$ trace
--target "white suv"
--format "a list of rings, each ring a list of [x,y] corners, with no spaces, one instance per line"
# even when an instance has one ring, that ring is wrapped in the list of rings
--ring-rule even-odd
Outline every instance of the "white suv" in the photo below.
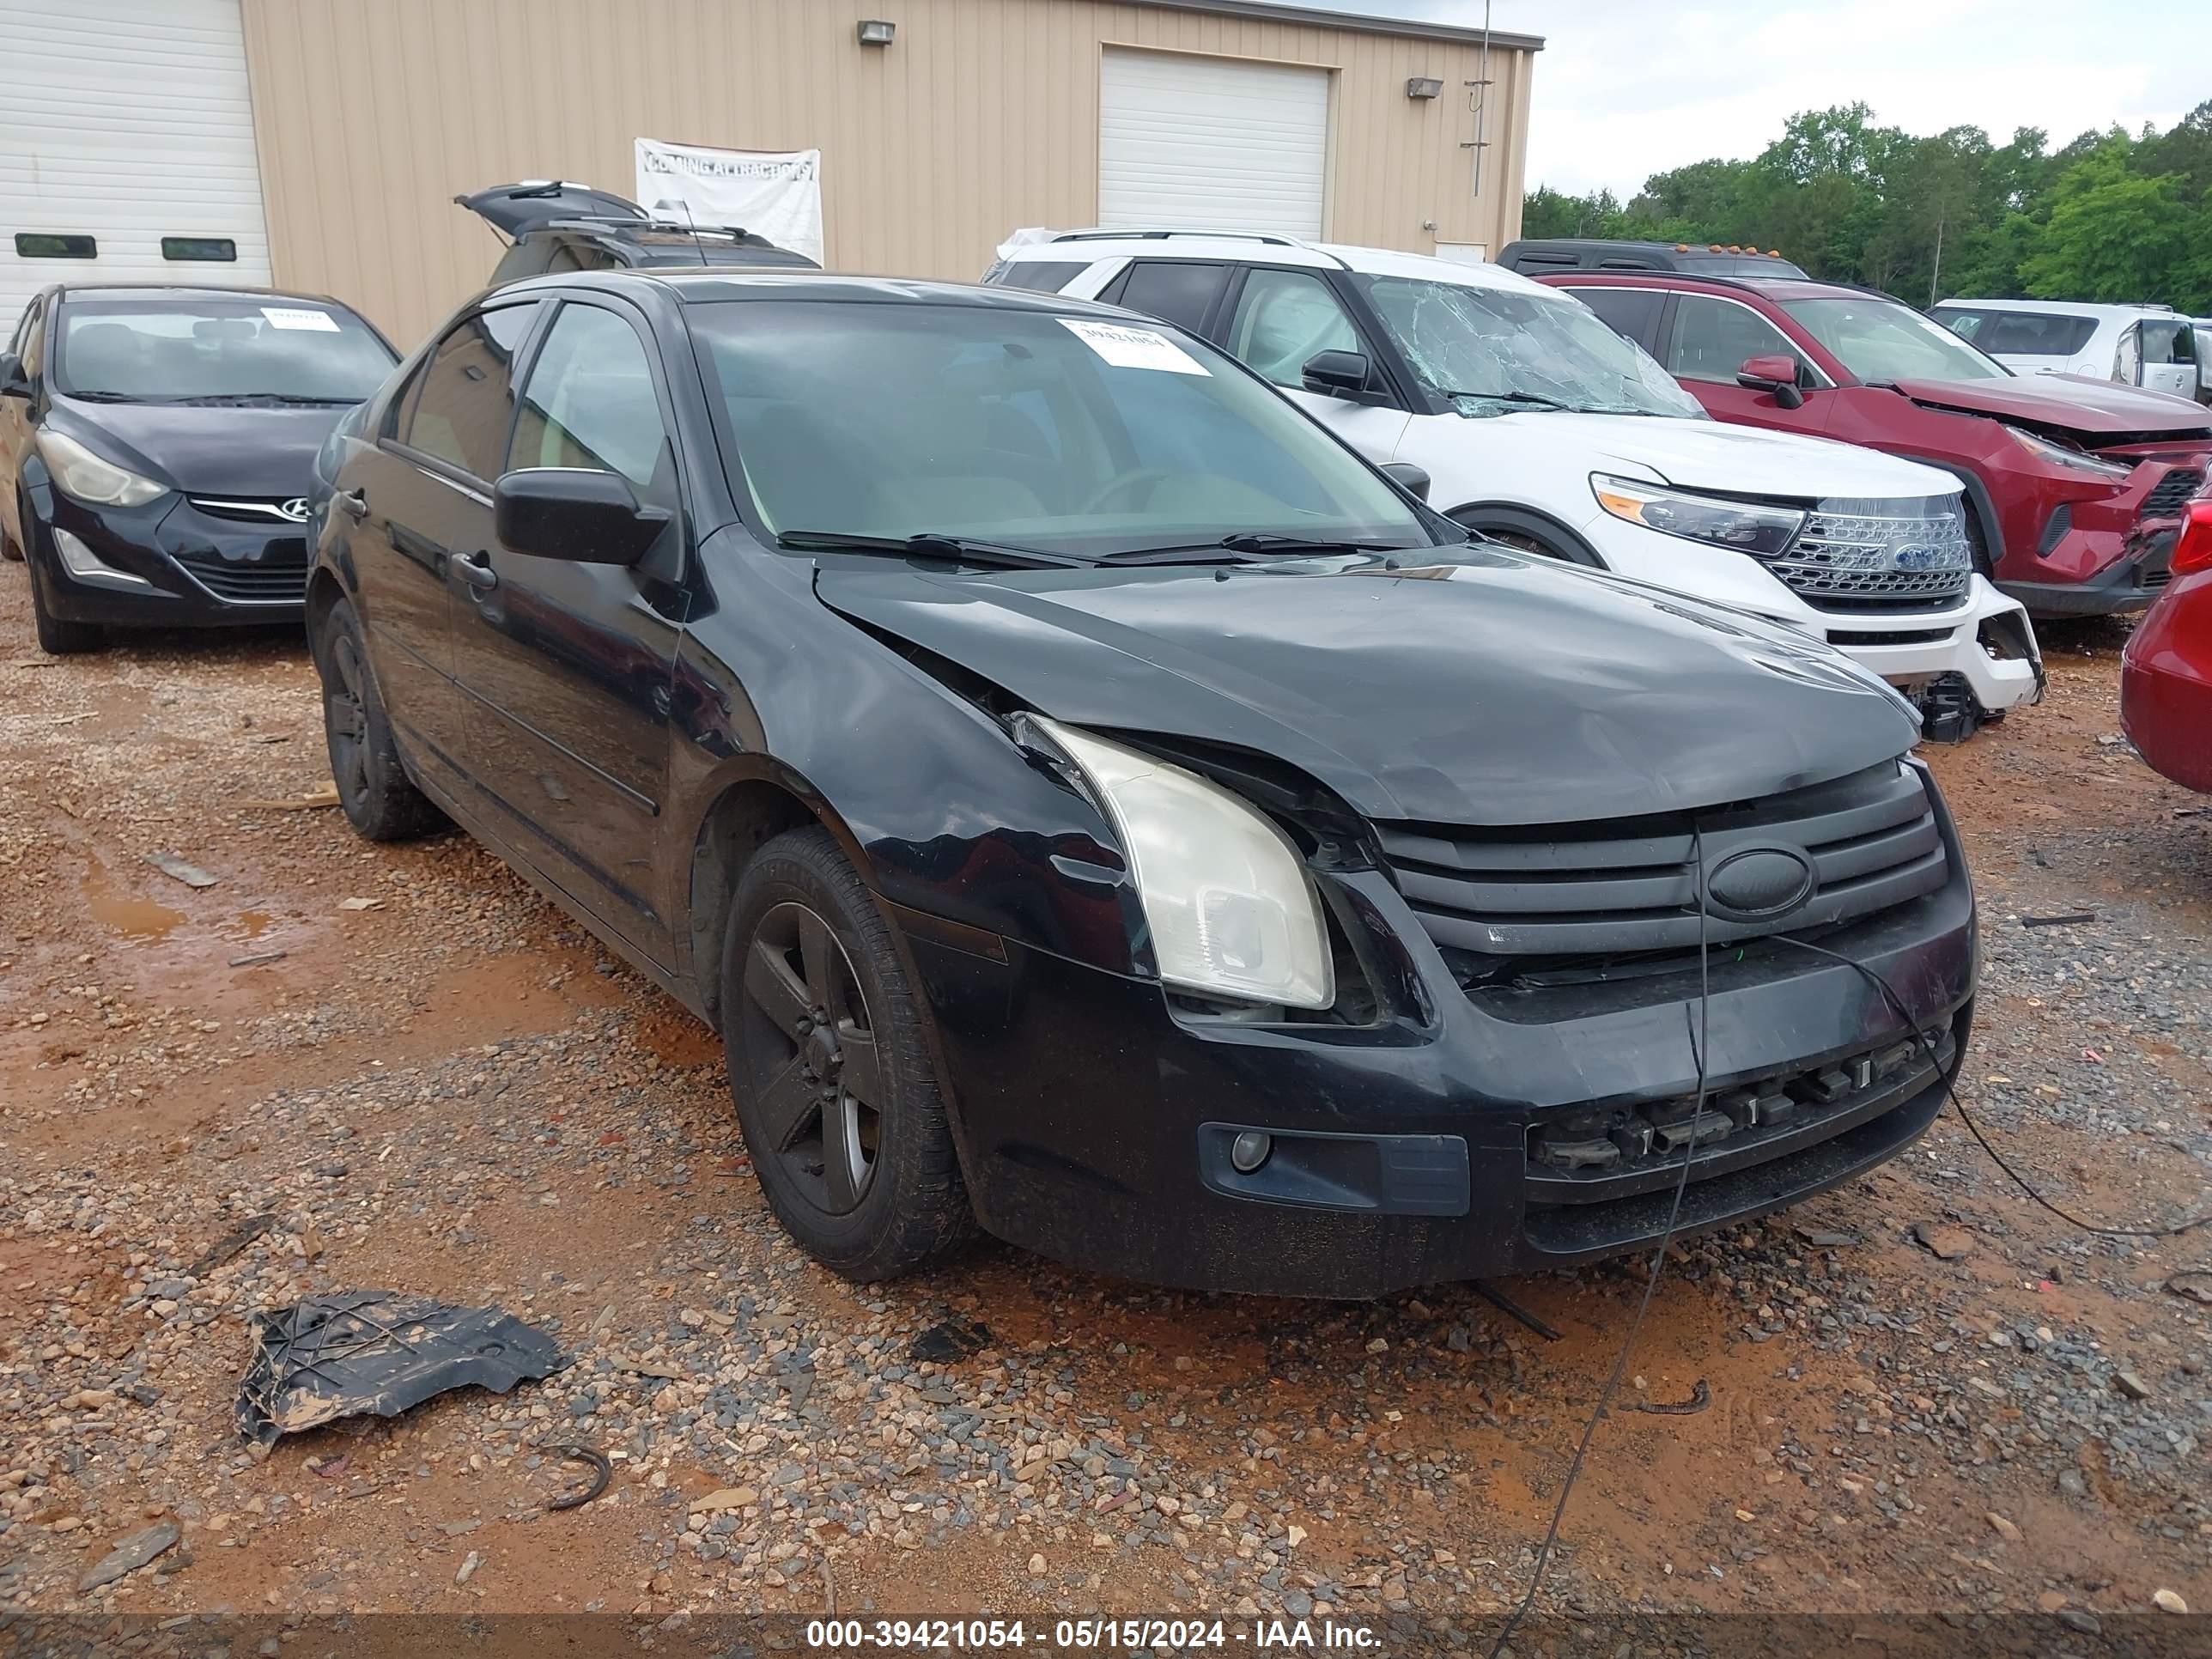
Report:
[[[2195,399],[2198,392],[2199,371],[2193,320],[2163,306],[1965,298],[1943,301],[1929,309],[1929,316],[2018,374],[2114,381]]]
[[[1784,621],[1832,643],[1916,699],[1935,738],[1965,737],[1978,720],[2040,696],[2044,672],[2026,611],[1975,572],[1954,476],[1858,447],[1713,422],[1664,370],[1571,295],[1491,265],[1250,234],[1118,230],[1017,234],[984,281],[1117,303],[1178,325],[1225,348],[1375,462],[1410,463],[1429,474],[1431,504],[1491,538]]]

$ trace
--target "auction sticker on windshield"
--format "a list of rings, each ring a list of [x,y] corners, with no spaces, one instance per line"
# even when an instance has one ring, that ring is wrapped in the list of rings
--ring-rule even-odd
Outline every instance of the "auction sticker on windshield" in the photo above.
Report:
[[[264,307],[259,309],[270,324],[276,329],[341,332],[338,324],[328,313],[316,309],[299,307]]]
[[[1060,317],[1058,321],[1087,343],[1102,359],[1115,366],[1210,377],[1210,371],[1168,337],[1154,330]]]

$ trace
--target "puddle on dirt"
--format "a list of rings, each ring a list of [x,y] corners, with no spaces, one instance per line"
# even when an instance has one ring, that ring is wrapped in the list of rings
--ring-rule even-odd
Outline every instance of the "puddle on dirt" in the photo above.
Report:
[[[271,919],[265,911],[246,910],[240,913],[235,920],[242,939],[252,939],[259,938],[267,929]]]
[[[105,866],[95,858],[90,860],[81,888],[88,911],[95,921],[131,939],[161,940],[187,920],[184,913],[139,895],[118,890],[113,884]]]

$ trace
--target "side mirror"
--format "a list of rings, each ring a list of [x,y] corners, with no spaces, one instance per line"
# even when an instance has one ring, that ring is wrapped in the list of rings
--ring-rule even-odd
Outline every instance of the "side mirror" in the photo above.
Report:
[[[1425,502],[1428,500],[1432,481],[1431,476],[1426,470],[1413,463],[1399,461],[1382,465],[1380,470],[1414,497]]]
[[[1806,401],[1799,382],[1800,368],[1796,359],[1780,353],[1752,357],[1743,362],[1735,377],[1737,384],[1751,391],[1771,393],[1782,408],[1792,410],[1801,407]]]
[[[501,545],[524,555],[580,562],[628,566],[635,563],[654,543],[671,520],[665,509],[640,504],[628,480],[615,473],[590,469],[542,468],[511,471],[498,480],[494,490],[495,532]]]
[[[30,384],[19,356],[12,352],[0,355],[0,397],[17,397],[27,399],[33,395]]]
[[[1300,379],[1304,390],[1315,394],[1357,400],[1364,397],[1370,376],[1370,361],[1364,353],[1329,349],[1316,354],[1304,364]]]

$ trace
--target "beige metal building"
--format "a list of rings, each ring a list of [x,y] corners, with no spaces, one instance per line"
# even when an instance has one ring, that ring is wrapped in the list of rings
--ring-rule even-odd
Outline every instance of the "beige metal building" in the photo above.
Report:
[[[409,344],[486,278],[501,250],[495,234],[451,198],[493,183],[555,176],[631,193],[636,137],[754,150],[820,149],[826,263],[834,269],[973,279],[1015,227],[1223,222],[1469,258],[1495,249],[1518,228],[1534,39],[1255,0],[0,0],[15,70],[0,69],[0,153],[22,144],[41,161],[19,191],[0,165],[0,228],[36,234],[0,255],[0,313],[45,281],[155,276],[275,283],[337,295]],[[863,21],[892,25],[888,45],[864,40]],[[88,263],[46,254],[96,243]],[[117,179],[143,181],[141,200],[115,191]],[[37,88],[9,84],[38,64]]]

